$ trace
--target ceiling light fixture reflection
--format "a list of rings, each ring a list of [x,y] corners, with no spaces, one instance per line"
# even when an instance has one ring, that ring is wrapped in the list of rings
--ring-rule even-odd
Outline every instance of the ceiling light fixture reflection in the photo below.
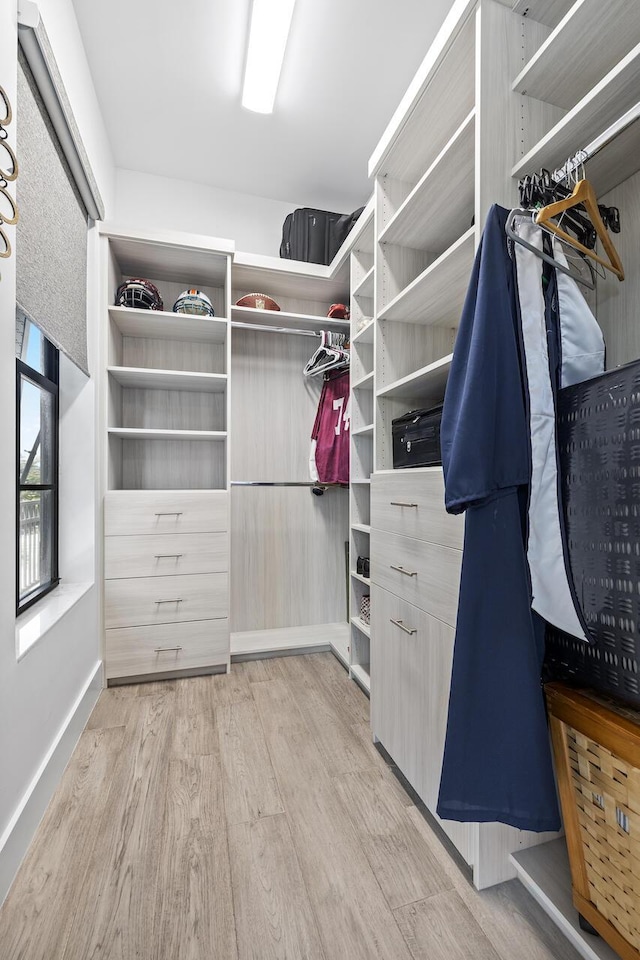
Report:
[[[279,81],[294,8],[296,0],[253,0],[242,102],[243,106],[252,111],[267,114],[273,111]]]

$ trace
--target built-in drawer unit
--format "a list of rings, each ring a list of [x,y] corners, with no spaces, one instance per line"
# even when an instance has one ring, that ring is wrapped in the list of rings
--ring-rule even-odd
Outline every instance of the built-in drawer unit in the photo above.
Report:
[[[113,679],[227,664],[229,644],[229,628],[227,619],[218,619],[176,624],[165,624],[108,629],[106,633],[106,669],[107,679]]]
[[[228,530],[228,494],[224,492],[196,491],[111,491],[105,495],[105,536],[123,536],[223,532]]]
[[[142,536],[105,537],[105,579],[113,579],[225,572],[229,566],[228,533],[164,534]]]
[[[228,573],[215,574],[122,579],[105,581],[105,625],[107,629],[121,627],[223,618],[228,616]]]
[[[371,590],[372,622],[371,647],[371,719],[373,732],[433,813],[436,807],[445,737],[455,629],[373,583]]]
[[[371,534],[371,581],[454,627],[456,620],[462,554],[460,550],[424,541],[372,529]]]
[[[437,467],[373,475],[371,487],[371,527],[384,531],[461,549],[463,544],[464,521],[462,517],[447,514],[444,507],[444,483],[442,469]]]

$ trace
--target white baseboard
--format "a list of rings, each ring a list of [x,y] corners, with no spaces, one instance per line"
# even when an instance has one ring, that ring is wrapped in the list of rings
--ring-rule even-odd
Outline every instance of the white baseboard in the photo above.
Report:
[[[102,689],[102,662],[98,661],[86,681],[80,693],[60,728],[0,839],[0,906],[6,897],[14,878],[66,767],[73,751]]]

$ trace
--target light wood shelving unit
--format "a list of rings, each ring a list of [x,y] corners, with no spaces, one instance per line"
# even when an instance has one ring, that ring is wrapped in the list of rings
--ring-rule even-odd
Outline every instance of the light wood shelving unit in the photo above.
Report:
[[[375,325],[373,319],[375,310],[374,203],[372,198],[361,218],[362,224],[358,238],[352,245],[350,257],[351,317],[351,453],[350,524],[350,581],[349,596],[350,618],[350,675],[368,694],[370,689],[370,629],[360,617],[362,597],[370,593],[370,580],[356,572],[357,557],[370,557],[370,478],[373,468],[374,430],[374,398],[375,380],[374,359]]]

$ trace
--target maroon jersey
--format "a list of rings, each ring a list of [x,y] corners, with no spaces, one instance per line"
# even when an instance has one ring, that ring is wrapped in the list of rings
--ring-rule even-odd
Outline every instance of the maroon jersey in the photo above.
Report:
[[[310,465],[311,479],[323,483],[333,483],[348,484],[349,480],[350,397],[350,379],[348,370],[323,383],[318,409],[312,434]]]

